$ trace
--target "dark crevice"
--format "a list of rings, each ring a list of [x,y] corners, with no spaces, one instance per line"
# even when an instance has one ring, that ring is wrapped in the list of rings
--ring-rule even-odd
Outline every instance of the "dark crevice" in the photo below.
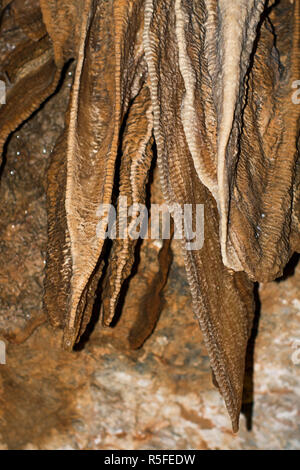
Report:
[[[95,274],[98,269],[101,269],[100,265],[102,261],[104,261],[104,265],[102,273],[96,290],[95,299],[90,320],[86,327],[84,332],[76,343],[73,348],[74,351],[82,351],[89,340],[99,320],[101,309],[102,288],[103,282],[105,278],[108,267],[108,262],[110,250],[111,250],[112,242],[108,237],[105,241],[100,259],[97,264],[91,276],[91,280]]]
[[[290,277],[294,276],[295,270],[299,261],[300,257],[300,254],[295,252],[291,257],[287,264],[286,265],[283,271],[283,275],[275,280],[278,283],[284,281]]]
[[[245,360],[245,371],[243,388],[243,392],[241,413],[244,414],[246,421],[246,429],[251,432],[252,426],[253,417],[254,401],[254,363],[255,343],[259,328],[259,323],[261,312],[261,303],[259,297],[259,284],[255,282],[253,292],[255,304],[255,310],[252,329],[250,337],[248,341]]]

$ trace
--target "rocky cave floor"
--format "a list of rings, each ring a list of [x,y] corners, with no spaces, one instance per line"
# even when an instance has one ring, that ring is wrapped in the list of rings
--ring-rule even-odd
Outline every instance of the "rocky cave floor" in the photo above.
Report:
[[[179,245],[172,242],[173,260],[167,284],[164,290],[164,306],[156,329],[140,350],[130,350],[127,338],[134,322],[137,306],[157,266],[157,256],[160,246],[156,240],[143,243],[137,274],[131,280],[121,316],[114,328],[104,328],[99,320],[76,350],[71,353],[61,350],[61,332],[53,330],[47,323],[42,310],[43,276],[46,247],[46,226],[45,177],[50,153],[64,125],[64,116],[74,71],[71,65],[59,90],[24,124],[12,135],[6,149],[6,158],[1,170],[0,243],[1,268],[0,273],[0,339],[6,342],[6,365],[0,365],[0,449],[300,449],[300,264],[296,255],[292,259],[282,280],[259,286],[258,293],[256,327],[249,346],[245,412],[241,417],[240,432],[234,435],[221,397],[212,383],[208,358],[199,328],[192,314],[191,301]],[[253,374],[253,407],[250,380]]]

